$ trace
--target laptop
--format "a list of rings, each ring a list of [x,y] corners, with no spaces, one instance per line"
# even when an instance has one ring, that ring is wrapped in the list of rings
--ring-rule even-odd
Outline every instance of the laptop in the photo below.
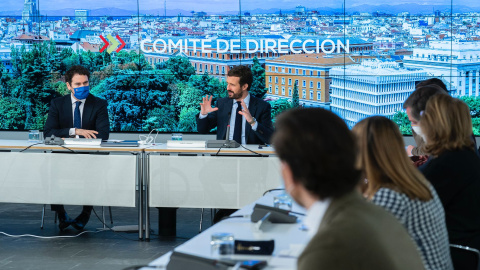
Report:
[[[100,145],[102,147],[138,147],[139,145],[138,141],[134,140],[117,140],[113,141],[102,141]]]

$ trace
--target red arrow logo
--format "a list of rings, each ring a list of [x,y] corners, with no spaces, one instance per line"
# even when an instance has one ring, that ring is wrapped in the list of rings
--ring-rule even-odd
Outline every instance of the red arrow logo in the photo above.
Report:
[[[109,44],[109,42],[101,35],[99,36],[105,44],[100,50],[100,52],[102,52],[106,49],[108,48]],[[122,44],[124,44],[123,42],[122,40]]]
[[[116,51],[117,53],[121,50],[123,49],[126,44],[119,36],[120,35],[116,35],[116,37],[121,43],[121,44]]]

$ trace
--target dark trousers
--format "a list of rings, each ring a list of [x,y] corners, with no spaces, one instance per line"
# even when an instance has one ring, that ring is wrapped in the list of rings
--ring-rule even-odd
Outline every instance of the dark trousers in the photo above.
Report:
[[[176,236],[176,217],[177,209],[179,208],[157,207],[159,215],[159,236]]]
[[[60,213],[65,212],[64,205],[56,205],[52,204],[51,207],[51,211],[55,211]],[[93,208],[93,206],[83,206],[83,208],[82,212],[84,212],[90,214]]]

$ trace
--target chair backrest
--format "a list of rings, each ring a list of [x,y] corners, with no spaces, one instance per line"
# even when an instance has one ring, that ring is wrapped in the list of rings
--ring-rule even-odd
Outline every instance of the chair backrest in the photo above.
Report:
[[[475,270],[479,270],[480,252],[476,249],[465,246],[450,244],[450,250],[454,269]]]

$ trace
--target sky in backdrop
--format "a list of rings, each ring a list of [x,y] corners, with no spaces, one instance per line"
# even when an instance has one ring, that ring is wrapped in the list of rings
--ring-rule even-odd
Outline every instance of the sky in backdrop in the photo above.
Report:
[[[237,0],[174,0],[137,0],[119,0],[106,0],[102,1],[94,0],[83,0],[79,1],[71,0],[39,0],[40,9],[45,11],[52,10],[69,9],[67,8],[80,9],[115,8],[130,10],[137,10],[137,6],[142,10],[159,9],[163,9],[165,2],[167,9],[177,9],[191,11],[220,12],[237,11],[241,8],[244,11],[259,9],[277,9],[292,10],[299,4],[311,9],[316,9],[324,7],[335,8],[341,8],[343,3],[347,7],[352,7],[362,5],[382,5],[386,2],[382,0],[347,0],[343,1],[327,0],[318,1],[306,0],[242,0],[241,3]],[[452,4],[451,0],[422,0],[418,1],[412,0],[396,0],[393,5],[398,5],[412,3],[435,6]],[[24,0],[0,0],[0,10],[5,11],[17,11],[23,9]],[[471,7],[480,7],[480,1],[476,0],[453,0],[453,5],[463,5]]]

